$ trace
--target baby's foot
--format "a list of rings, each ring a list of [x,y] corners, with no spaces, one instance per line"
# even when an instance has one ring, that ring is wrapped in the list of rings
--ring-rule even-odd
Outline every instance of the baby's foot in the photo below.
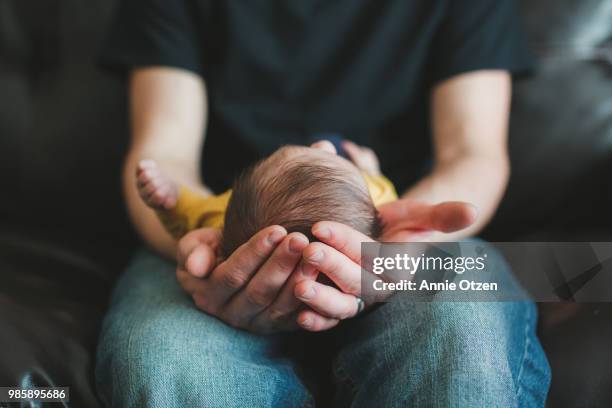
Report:
[[[138,190],[141,197],[149,207],[159,210],[170,210],[175,207],[178,199],[178,189],[177,184],[165,175],[154,161],[150,160],[141,160],[138,164],[136,172]]]

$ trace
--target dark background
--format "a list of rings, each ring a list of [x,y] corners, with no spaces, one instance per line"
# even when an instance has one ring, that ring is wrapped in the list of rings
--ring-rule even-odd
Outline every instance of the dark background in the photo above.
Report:
[[[104,0],[0,0],[0,385],[16,385],[25,378],[37,385],[70,385],[74,406],[91,406],[97,404],[92,385],[93,352],[98,328],[112,284],[137,243],[124,212],[120,188],[120,165],[128,140],[125,87],[121,82],[102,73],[95,64],[114,3]],[[537,74],[516,84],[510,143],[513,171],[509,190],[499,212],[483,236],[494,241],[522,240],[612,241],[611,199],[612,189],[612,0],[521,0],[520,4],[532,46],[540,61]],[[550,406],[610,406],[612,402],[612,307],[607,304],[541,305],[540,335],[553,367],[553,382],[549,402]]]

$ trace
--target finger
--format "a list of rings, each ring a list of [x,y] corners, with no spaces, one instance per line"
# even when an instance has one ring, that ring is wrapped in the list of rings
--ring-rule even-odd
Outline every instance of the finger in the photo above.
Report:
[[[430,230],[403,230],[399,229],[399,230],[384,234],[383,241],[388,242],[426,242],[430,241],[434,231]]]
[[[305,249],[303,254],[304,260],[332,280],[343,292],[358,296],[361,294],[361,266],[343,254],[323,243],[312,243]]]
[[[228,315],[233,316],[244,323],[252,320],[274,302],[293,271],[295,270],[308,243],[307,237],[300,233],[295,232],[286,236],[241,292],[237,294],[231,299],[226,308]]]
[[[432,210],[431,221],[432,229],[445,233],[449,233],[461,230],[467,228],[475,222],[478,216],[477,208],[472,204],[460,202],[446,202],[436,205]]]
[[[315,224],[312,229],[312,233],[316,238],[339,251],[357,264],[361,264],[361,244],[365,242],[375,242],[373,239],[363,234],[344,224],[330,221],[323,221]]]
[[[401,224],[413,228],[430,229],[431,211],[433,206],[429,204],[415,200],[409,199],[402,199],[383,205],[379,208],[379,212],[383,218],[386,225],[391,226],[399,225]]]
[[[304,310],[298,314],[297,322],[300,326],[306,330],[315,332],[327,330],[332,328],[336,326],[339,322],[339,320],[322,316],[319,314],[311,310]]]
[[[290,276],[280,293],[273,303],[255,318],[255,324],[264,324],[277,325],[283,322],[292,320],[295,324],[295,319],[298,309],[302,306],[302,302],[295,297],[294,290],[296,285],[303,280],[309,280],[314,281],[317,277],[319,272],[312,266],[302,261],[300,261],[297,267]]]
[[[184,291],[193,296],[197,294],[205,292],[206,288],[208,287],[206,283],[207,281],[193,276],[188,272],[184,269],[178,268],[176,270],[176,276],[177,280]]]
[[[346,140],[347,141],[343,141],[342,146],[353,163],[358,164],[359,160],[361,156],[361,150],[359,146],[354,143],[350,141]]]
[[[242,245],[227,259],[215,268],[210,277],[211,284],[214,289],[209,295],[215,303],[222,304],[226,304],[234,294],[243,289],[255,273],[268,258],[277,246],[286,236],[286,230],[279,226],[270,226],[260,231],[256,234],[246,243]]]
[[[213,295],[216,289],[209,279],[201,279],[194,277],[183,270],[177,269],[177,279],[186,292],[190,294],[197,308],[207,313],[220,318],[222,317],[223,307],[223,303],[219,302]]]
[[[310,147],[313,148],[323,150],[333,154],[337,154],[337,151],[334,145],[328,140],[322,140],[312,144]]]
[[[381,206],[379,209],[385,223],[390,230],[401,229],[432,230],[444,232],[453,232],[465,228],[474,223],[477,217],[477,211],[476,207],[468,203],[462,202],[444,202],[436,205],[432,205],[414,200],[407,199],[403,199]]]
[[[177,250],[177,259],[178,267],[185,269],[186,267],[186,262],[189,256],[197,246],[204,244],[209,246],[214,252],[217,248],[221,238],[221,231],[215,228],[204,228],[192,231],[179,240]],[[195,272],[196,275],[203,275],[204,273],[200,271],[189,271],[191,272]]]
[[[295,290],[295,296],[315,311],[326,317],[341,320],[352,317],[358,312],[358,305],[355,296],[344,293],[335,288],[315,281],[305,280],[296,285]]]
[[[369,160],[376,159],[377,157],[374,151],[374,150],[369,147],[365,146],[361,146],[360,148],[363,155],[367,156]]]
[[[189,254],[185,262],[185,268],[188,273],[195,277],[200,278],[205,278],[215,266],[216,256],[210,245],[200,244]]]

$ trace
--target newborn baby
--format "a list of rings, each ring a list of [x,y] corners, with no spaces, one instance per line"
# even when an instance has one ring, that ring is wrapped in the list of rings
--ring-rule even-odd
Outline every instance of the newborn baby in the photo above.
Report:
[[[141,161],[138,170],[138,185],[141,196],[150,207],[155,209],[163,225],[176,239],[194,229],[205,227],[223,228],[221,251],[225,258],[260,230],[271,225],[281,225],[289,232],[301,232],[312,241],[311,226],[322,220],[341,222],[373,238],[380,236],[381,226],[376,207],[398,198],[392,183],[381,175],[375,158],[359,168],[354,163],[335,154],[333,149],[322,149],[292,145],[281,148],[270,156],[247,169],[236,179],[231,190],[219,196],[206,197],[177,184],[163,175],[153,161]]]

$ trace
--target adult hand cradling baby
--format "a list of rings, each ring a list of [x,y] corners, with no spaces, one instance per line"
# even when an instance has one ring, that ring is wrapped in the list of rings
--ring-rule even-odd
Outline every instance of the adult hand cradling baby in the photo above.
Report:
[[[182,286],[192,297],[198,308],[234,326],[258,333],[269,333],[303,328],[312,331],[320,331],[332,328],[341,320],[355,316],[358,310],[355,296],[360,296],[361,284],[360,250],[362,242],[370,242],[372,239],[342,224],[324,221],[313,225],[312,233],[320,242],[309,243],[306,237],[299,233],[288,234],[281,226],[270,226],[257,233],[228,258],[217,264],[217,251],[221,236],[219,230],[208,228],[192,231],[179,241],[177,277]],[[408,199],[400,199],[378,209],[384,225],[382,241],[406,242],[424,240],[429,233],[437,231],[448,233],[463,229],[475,223],[476,215],[474,207],[468,203],[453,202],[431,205]],[[323,273],[336,284],[336,288],[315,281],[318,272]]]

